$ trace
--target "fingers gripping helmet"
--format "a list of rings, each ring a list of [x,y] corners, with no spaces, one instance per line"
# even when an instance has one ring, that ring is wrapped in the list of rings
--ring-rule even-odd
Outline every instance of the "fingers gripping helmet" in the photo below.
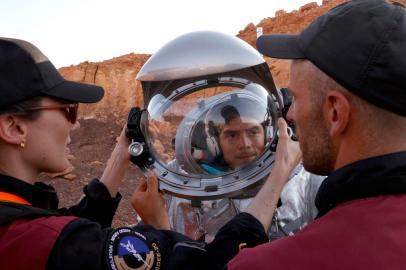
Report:
[[[261,183],[262,179],[269,174],[274,158],[270,146],[274,142],[276,120],[281,114],[282,102],[274,83],[268,67],[261,55],[248,44],[239,38],[221,33],[208,31],[200,31],[183,35],[166,44],[145,63],[137,76],[142,85],[144,97],[144,105],[147,109],[148,116],[140,124],[150,154],[154,161],[153,167],[160,180],[160,188],[179,197],[198,199],[210,199],[237,195]],[[250,117],[260,122],[265,134],[263,150],[253,161],[238,169],[222,170],[218,173],[211,173],[201,167],[203,163],[215,162],[223,154],[217,133],[221,130],[221,109],[227,105],[244,119]],[[212,120],[213,127],[209,126]]]

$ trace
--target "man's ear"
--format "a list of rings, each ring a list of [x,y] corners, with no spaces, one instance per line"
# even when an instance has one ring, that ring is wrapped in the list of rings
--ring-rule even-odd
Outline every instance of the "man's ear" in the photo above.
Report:
[[[15,116],[11,115],[0,115],[0,138],[4,141],[10,144],[14,144],[18,145],[22,142],[26,140],[25,139],[27,135],[27,127],[25,123],[19,118]]]
[[[349,122],[350,116],[350,104],[348,98],[342,93],[338,91],[328,91],[326,98],[326,111],[327,109],[326,119],[330,128],[330,136],[334,137],[343,133],[347,127]]]

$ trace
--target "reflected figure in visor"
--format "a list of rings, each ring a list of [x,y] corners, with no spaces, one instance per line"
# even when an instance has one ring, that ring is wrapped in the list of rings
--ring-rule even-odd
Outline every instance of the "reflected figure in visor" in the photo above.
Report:
[[[204,122],[204,133],[207,150],[199,149],[196,145],[200,142],[194,142],[196,136],[192,139],[192,143],[196,147],[192,147],[193,155],[202,168],[208,173],[213,174],[220,174],[232,170],[241,168],[252,161],[264,151],[266,140],[266,130],[270,124],[267,111],[265,106],[251,98],[243,97],[237,94],[232,94],[227,97],[224,97],[207,112]]]

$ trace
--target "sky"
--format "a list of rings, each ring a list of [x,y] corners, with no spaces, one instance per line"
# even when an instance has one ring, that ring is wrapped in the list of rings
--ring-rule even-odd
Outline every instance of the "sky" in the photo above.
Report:
[[[320,5],[323,0],[194,0],[48,0],[0,0],[0,36],[5,37],[24,39],[36,45],[51,61],[58,68],[71,65],[75,65],[85,61],[98,62],[130,53],[143,53],[152,54],[171,40],[185,33],[202,30],[218,31],[232,35],[236,35],[250,23],[258,24],[262,19],[273,17],[276,11],[283,9],[289,12],[296,9],[309,2],[316,2]]]

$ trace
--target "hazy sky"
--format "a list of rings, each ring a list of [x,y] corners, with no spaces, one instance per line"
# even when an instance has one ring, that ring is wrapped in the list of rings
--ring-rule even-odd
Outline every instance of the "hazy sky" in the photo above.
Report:
[[[85,61],[100,61],[130,53],[153,53],[169,41],[182,34],[193,31],[202,30],[213,30],[235,35],[251,22],[255,24],[268,17],[273,17],[276,11],[282,9],[290,11],[315,0],[195,0],[92,0],[0,0],[0,36],[24,39],[33,43],[40,48],[57,67],[67,66]],[[318,5],[323,0],[318,0]]]

